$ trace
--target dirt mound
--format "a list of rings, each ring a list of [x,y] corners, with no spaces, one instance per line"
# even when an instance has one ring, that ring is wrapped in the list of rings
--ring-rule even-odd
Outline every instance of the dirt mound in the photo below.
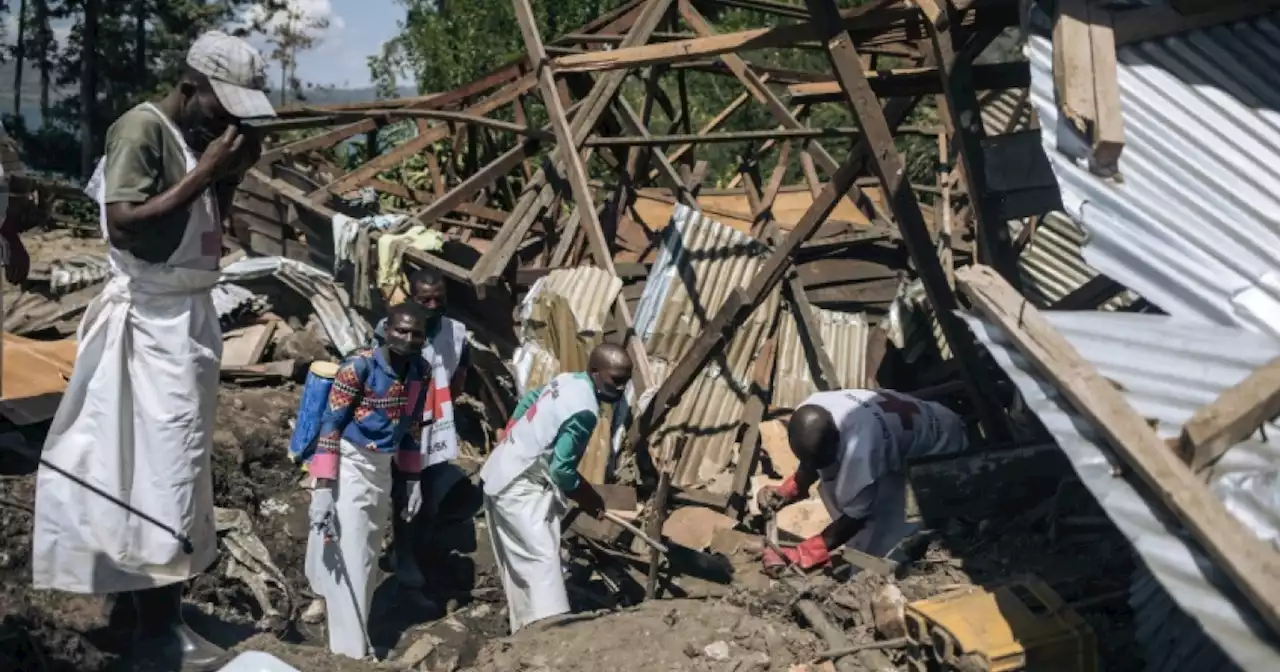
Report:
[[[532,626],[509,638],[488,643],[470,669],[474,672],[507,672],[513,670],[648,672],[652,670],[787,670],[792,664],[809,661],[823,648],[814,635],[792,623],[763,618],[729,601],[668,600],[644,603],[628,611],[582,614]]]

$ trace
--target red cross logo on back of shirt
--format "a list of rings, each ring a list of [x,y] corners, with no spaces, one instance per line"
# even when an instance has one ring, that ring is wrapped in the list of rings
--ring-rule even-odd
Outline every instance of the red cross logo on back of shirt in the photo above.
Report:
[[[876,405],[885,413],[897,416],[904,429],[913,430],[913,418],[921,412],[919,406],[915,402],[887,392],[881,392],[882,399]]]

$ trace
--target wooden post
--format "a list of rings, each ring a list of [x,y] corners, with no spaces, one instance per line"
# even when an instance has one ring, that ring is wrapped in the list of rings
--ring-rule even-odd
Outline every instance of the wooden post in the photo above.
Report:
[[[1006,419],[998,405],[991,381],[982,371],[976,344],[967,329],[955,314],[958,304],[949,287],[916,199],[907,182],[904,165],[883,112],[865,77],[859,56],[848,33],[840,28],[838,12],[832,0],[806,0],[816,29],[824,31],[830,60],[847,97],[849,104],[873,149],[873,166],[891,208],[946,339],[959,364],[961,377],[965,382],[978,413],[987,439],[995,441],[1008,441],[1009,433]]]
[[[552,71],[548,66],[546,53],[528,0],[513,0],[516,17],[520,25],[531,62],[537,71],[539,86],[560,148],[576,209],[581,212],[579,221],[597,264],[605,271],[616,276],[609,242],[605,239],[595,207],[585,168],[578,152],[574,130],[569,126]],[[646,388],[652,384],[652,376],[643,343],[636,337],[627,338],[627,347],[635,368],[639,387]],[[620,293],[614,306],[618,317],[628,335],[633,327],[633,320],[624,298]]]
[[[1215,560],[1273,631],[1280,632],[1280,553],[1243,526],[1156,434],[1141,415],[1130,406],[1124,395],[1070,344],[1037,310],[989,267],[975,265],[957,272],[957,282],[979,312],[1002,329],[1023,356],[1100,432],[1123,462],[1191,533],[1200,546]]]
[[[662,536],[662,529],[666,519],[672,484],[673,474],[684,453],[689,437],[685,435],[675,442],[672,454],[664,461],[657,489],[653,497],[647,532],[651,538],[660,540]],[[651,547],[645,599],[647,600],[656,598],[658,577],[661,561],[661,554],[658,549]]]

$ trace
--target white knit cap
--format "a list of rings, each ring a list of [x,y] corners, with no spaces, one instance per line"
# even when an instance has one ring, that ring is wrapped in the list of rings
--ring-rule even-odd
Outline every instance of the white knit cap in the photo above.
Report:
[[[259,51],[242,39],[217,31],[209,31],[200,36],[192,46],[187,54],[187,64],[196,71],[207,76],[218,99],[229,114],[241,119],[276,116],[274,109],[264,91],[266,87],[266,63]]]

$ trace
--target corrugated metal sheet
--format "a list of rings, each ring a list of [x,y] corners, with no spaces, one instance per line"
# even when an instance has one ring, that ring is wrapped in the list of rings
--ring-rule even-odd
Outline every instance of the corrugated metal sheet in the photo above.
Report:
[[[1233,589],[1228,595],[1218,588],[1230,582],[1211,560],[1164,524],[1164,513],[1127,480],[1113,476],[1112,460],[1116,459],[1105,446],[1105,441],[1014,348],[999,328],[969,318],[973,331],[1021,391],[1028,408],[1035,413],[1061,446],[1082,481],[1137,552],[1145,566],[1177,605],[1176,609],[1143,592],[1140,579],[1134,591],[1138,639],[1149,650],[1148,669],[1152,672],[1199,672],[1212,669],[1212,649],[1221,648],[1244,671],[1280,670],[1280,646],[1258,634],[1268,632]],[[1131,405],[1143,416],[1155,420],[1158,435],[1173,438],[1198,407],[1213,401],[1219,394],[1280,353],[1280,344],[1266,336],[1235,328],[1199,324],[1167,316],[1092,312],[1049,312],[1046,317],[1101,374],[1117,383]],[[1213,471],[1213,489],[1234,512],[1242,499],[1265,501],[1265,491],[1243,492],[1230,489],[1232,474],[1272,475],[1280,465],[1280,441],[1268,442],[1256,436],[1228,451]],[[1201,628],[1217,645],[1196,636],[1195,628]],[[1280,428],[1272,427],[1268,436],[1280,436]],[[1173,640],[1179,643],[1173,650],[1166,645]],[[1181,612],[1192,620],[1174,618]]]
[[[635,317],[635,330],[644,338],[658,384],[665,378],[665,372],[687,352],[732,289],[749,284],[760,267],[765,250],[760,243],[681,204],[675,208],[671,224],[663,230],[660,252],[651,271]],[[736,459],[737,436],[750,383],[751,365],[779,307],[780,293],[776,290],[739,326],[722,357],[709,362],[649,442],[656,451],[670,449],[678,435],[689,434],[691,439],[673,478],[678,486],[705,484],[722,474]]]
[[[1041,307],[1051,306],[1098,275],[1098,271],[1089,265],[1084,259],[1082,251],[1086,236],[1078,225],[1062,213],[1054,212],[1040,219],[1028,243],[1020,253],[1019,265],[1025,296]],[[1101,310],[1112,311],[1133,303],[1138,298],[1132,291],[1126,291],[1101,306]],[[1022,231],[1023,222],[1013,222],[1010,230],[1015,236]]]
[[[863,315],[814,308],[814,315],[825,350],[831,358],[844,390],[866,387],[866,350],[871,327]],[[817,390],[803,344],[799,334],[797,318],[791,310],[783,310],[778,329],[778,352],[773,383],[772,404],[779,407],[794,408]]]
[[[1172,314],[1280,335],[1280,48],[1280,13],[1123,46],[1118,52],[1117,78],[1122,100],[1126,146],[1120,162],[1122,182],[1101,179],[1083,167],[1089,146],[1060,121],[1054,94],[1048,17],[1040,7],[1033,12],[1027,50],[1032,64],[1032,96],[1042,127],[1042,136],[1063,193],[1064,209],[1090,234],[1084,256],[1091,265]]]
[[[605,322],[622,286],[622,280],[597,267],[586,266],[569,269],[558,269],[537,280],[527,294],[522,306],[522,320],[524,310],[542,291],[551,292],[564,297],[572,311],[580,331],[595,333],[603,332]]]
[[[331,275],[314,267],[292,259],[281,257],[256,257],[239,260],[223,268],[221,282],[232,282],[274,276],[310,302],[335,348],[344,356],[369,342],[372,337],[372,330],[367,321],[349,306],[346,292],[336,285]]]
[[[1038,126],[1029,96],[1029,89],[1021,88],[982,92],[979,97],[979,102],[985,131],[988,136],[1008,134],[1035,128]]]

